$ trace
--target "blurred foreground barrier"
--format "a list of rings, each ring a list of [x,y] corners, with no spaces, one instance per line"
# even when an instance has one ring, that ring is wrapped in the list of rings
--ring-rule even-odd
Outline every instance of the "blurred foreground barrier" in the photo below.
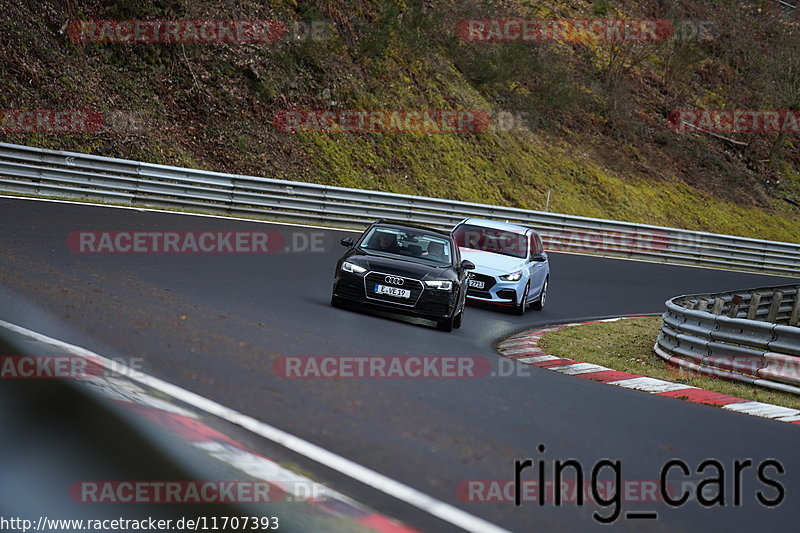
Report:
[[[248,176],[228,174],[0,143],[0,190],[7,193],[85,199],[130,205],[175,208],[240,216],[263,217],[290,222],[327,224],[351,228],[362,228],[380,217],[450,229],[463,218],[476,217],[506,220],[540,230],[547,250],[601,255],[707,267],[730,268],[790,276],[800,274],[800,245],[693,231],[482,204]]]
[[[800,285],[752,289],[734,292],[676,297],[666,302],[667,310],[662,316],[661,330],[654,348],[657,354],[673,365],[692,372],[739,381],[800,394],[800,291]]]

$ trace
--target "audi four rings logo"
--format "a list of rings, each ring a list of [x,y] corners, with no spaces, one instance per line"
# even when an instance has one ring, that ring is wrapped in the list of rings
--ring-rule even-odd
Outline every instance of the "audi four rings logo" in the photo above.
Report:
[[[404,282],[403,278],[394,276],[386,276],[385,278],[385,282],[391,284],[402,286]]]

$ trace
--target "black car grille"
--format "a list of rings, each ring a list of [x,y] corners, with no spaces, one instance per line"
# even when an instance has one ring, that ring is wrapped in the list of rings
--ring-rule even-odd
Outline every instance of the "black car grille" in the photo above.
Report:
[[[496,279],[494,277],[482,274],[471,272],[469,276],[471,279],[484,282],[484,287],[480,289],[472,287],[468,287],[467,295],[485,298],[491,298],[489,291],[496,283]]]
[[[356,300],[360,300],[364,298],[363,290],[360,284],[354,284],[344,280],[340,280],[336,286],[336,295],[345,298]]]
[[[392,274],[375,272],[370,272],[364,277],[365,292],[368,299],[400,305],[409,307],[413,307],[418,301],[424,290],[424,285],[420,280]],[[411,294],[409,298],[396,297],[384,294],[377,294],[375,291],[375,285],[381,285],[409,290]],[[402,284],[387,281],[387,278],[395,278],[398,280],[402,280]]]
[[[436,316],[446,316],[450,314],[450,310],[456,303],[457,293],[451,292],[437,294],[437,291],[430,290],[425,293],[415,308],[420,314]]]
[[[467,295],[470,296],[481,298],[491,299],[492,295],[487,291],[483,291],[475,289],[470,289],[467,291]]]

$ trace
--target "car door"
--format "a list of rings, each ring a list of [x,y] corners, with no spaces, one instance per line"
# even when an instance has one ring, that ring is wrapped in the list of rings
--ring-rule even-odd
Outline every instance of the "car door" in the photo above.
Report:
[[[453,248],[453,266],[458,276],[460,288],[459,297],[462,307],[466,299],[466,295],[468,287],[469,272],[461,267],[462,258],[461,257],[460,250],[451,233],[450,241]]]
[[[538,295],[542,285],[547,275],[547,261],[537,260],[537,258],[546,257],[540,237],[532,230],[528,235],[529,250],[527,267],[529,268],[530,276],[530,295]]]

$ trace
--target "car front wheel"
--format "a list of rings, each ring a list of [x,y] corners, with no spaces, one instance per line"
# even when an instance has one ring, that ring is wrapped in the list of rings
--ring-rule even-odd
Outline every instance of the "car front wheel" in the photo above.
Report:
[[[455,326],[456,316],[452,316],[445,319],[437,321],[437,329],[441,331],[450,332]]]
[[[523,295],[519,304],[515,308],[516,314],[520,315],[524,315],[527,309],[528,301],[527,303],[529,292],[529,284],[526,284]]]
[[[542,310],[544,307],[546,299],[549,280],[549,277],[544,281],[539,299],[535,302],[532,306],[534,310]]]
[[[345,305],[342,299],[338,297],[334,294],[332,294],[330,303],[332,307],[338,308],[342,308],[346,306]]]

